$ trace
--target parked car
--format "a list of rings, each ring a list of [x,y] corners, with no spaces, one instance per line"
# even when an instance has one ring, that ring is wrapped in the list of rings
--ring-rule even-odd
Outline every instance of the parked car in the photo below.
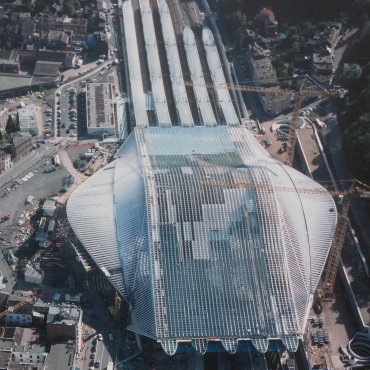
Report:
[[[98,336],[98,340],[101,341],[103,340],[103,338],[102,334],[99,334]]]

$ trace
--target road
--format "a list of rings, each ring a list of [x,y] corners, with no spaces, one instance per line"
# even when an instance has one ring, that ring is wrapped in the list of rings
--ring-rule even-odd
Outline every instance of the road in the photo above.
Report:
[[[44,144],[40,144],[40,148],[33,150],[30,155],[29,155],[20,161],[11,169],[0,175],[0,192],[2,192],[5,188],[9,186],[13,183],[16,178],[22,177],[44,160],[45,157],[49,157],[54,154],[57,150],[57,148],[48,143]]]

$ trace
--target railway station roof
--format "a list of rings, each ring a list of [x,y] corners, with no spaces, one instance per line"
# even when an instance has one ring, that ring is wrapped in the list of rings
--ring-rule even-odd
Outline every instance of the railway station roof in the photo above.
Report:
[[[258,352],[266,352],[270,340],[280,339],[290,351],[295,351],[298,343],[297,337],[303,334],[312,299],[329,251],[336,224],[336,213],[329,211],[336,206],[329,193],[310,178],[270,157],[245,127],[238,126],[196,127],[155,127],[134,130],[116,155],[116,159],[77,188],[70,197],[67,206],[68,218],[75,233],[97,264],[132,306],[131,322],[128,329],[160,341],[167,354],[175,353],[179,342],[190,341],[199,353],[205,353],[209,341],[221,341],[226,351],[233,353],[237,350],[239,340],[251,340]],[[319,194],[300,189],[322,189]]]

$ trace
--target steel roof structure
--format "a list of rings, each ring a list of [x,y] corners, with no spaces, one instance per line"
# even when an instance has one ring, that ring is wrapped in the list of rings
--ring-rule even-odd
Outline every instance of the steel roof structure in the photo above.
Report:
[[[179,55],[177,47],[177,43],[172,22],[171,17],[167,3],[165,1],[161,1],[159,5],[159,10],[163,35],[166,51],[172,85],[173,92],[178,115],[180,121],[183,126],[193,126],[194,123],[189,104],[186,89],[184,82],[181,66]]]
[[[131,0],[123,1],[122,9],[126,48],[127,52],[127,57],[130,80],[132,101],[134,109],[136,125],[138,127],[148,127],[149,125],[145,102],[145,98],[144,94],[139,54],[138,50],[137,39],[133,9],[132,10]]]
[[[215,86],[215,90],[225,118],[227,125],[239,125],[239,121],[234,108],[229,92],[227,88],[225,88],[226,82],[224,75],[217,48],[213,35],[211,31],[208,27],[204,26],[202,32],[202,37],[206,53],[206,55],[213,83]],[[218,88],[217,85],[224,86]]]
[[[208,92],[206,87],[198,51],[194,35],[190,27],[185,27],[183,31],[184,44],[188,63],[192,80],[194,84],[194,89],[195,95],[202,119],[204,125],[209,126],[213,126],[217,125],[217,123],[209,98]]]
[[[73,230],[94,260],[131,304],[132,310],[130,330],[160,341],[167,354],[175,354],[179,342],[190,342],[199,353],[206,353],[209,340],[221,342],[227,352],[235,353],[241,340],[249,340],[260,353],[267,352],[270,340],[280,340],[291,352],[297,349],[299,336],[303,334],[313,297],[329,251],[336,224],[335,202],[323,187],[298,171],[271,158],[245,127],[240,126],[167,127],[136,128],[117,153],[115,160],[88,179],[71,194],[67,206],[67,214]],[[301,191],[301,189],[322,189],[320,195]],[[257,188],[243,187],[244,183],[255,184]],[[291,191],[280,191],[280,187]]]
[[[152,13],[149,1],[146,0],[141,3],[141,10],[142,20],[148,64],[150,75],[154,104],[158,122],[160,126],[171,126],[172,124],[168,108],[163,81],[161,68],[154,25],[152,15]]]

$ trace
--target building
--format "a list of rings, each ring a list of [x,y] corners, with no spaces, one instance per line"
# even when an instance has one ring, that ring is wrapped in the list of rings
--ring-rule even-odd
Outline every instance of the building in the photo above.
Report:
[[[11,159],[13,163],[15,163],[26,156],[31,153],[32,149],[32,137],[31,135],[27,133],[18,132],[16,133],[11,134],[11,144],[10,149]]]
[[[315,75],[328,75],[333,73],[333,61],[331,55],[325,55],[317,53],[313,53],[312,64],[312,74]]]
[[[41,217],[37,231],[36,230],[35,241],[39,241],[39,247],[41,248],[45,247],[45,244],[48,234],[47,234],[49,223],[48,219],[45,217]]]
[[[36,24],[33,22],[26,22],[28,23],[24,23],[22,27],[22,33],[21,31],[22,37],[22,42],[25,44],[33,44],[35,40],[34,41],[34,37],[36,30]]]
[[[131,133],[115,156],[115,160],[78,187],[71,195],[67,204],[67,217],[77,237],[105,275],[132,307],[128,329],[157,341],[168,355],[174,355],[179,346],[190,345],[200,354],[205,354],[210,342],[219,349],[234,354],[241,345],[265,354],[270,344],[293,352],[297,350],[299,337],[304,333],[314,294],[327,259],[335,229],[337,218],[334,200],[325,188],[300,172],[273,159],[266,153],[247,128],[242,126],[143,127],[139,125]],[[320,189],[320,194],[300,192],[301,188]],[[282,183],[292,191],[286,192],[279,188]]]
[[[108,83],[91,83],[86,85],[86,107],[87,117],[88,135],[102,135],[103,133],[110,134],[115,134],[115,117],[113,97],[112,85]]]
[[[265,36],[268,41],[274,41],[278,38],[277,31],[278,23],[273,17],[269,15],[264,20],[264,26]]]
[[[246,30],[243,34],[241,43],[243,47],[246,47],[246,56],[247,66],[253,82],[255,86],[277,89],[280,89],[275,70],[271,62],[270,55],[270,51],[267,47],[267,45],[262,42],[261,43],[262,37],[250,30]],[[292,106],[293,103],[289,95],[273,94],[266,94],[258,93],[262,105],[266,113],[273,114],[278,114],[284,110]]]
[[[64,343],[53,343],[51,346],[49,355],[47,357],[45,365],[45,370],[72,370],[73,368],[76,353],[75,348],[75,343],[71,341]]]
[[[80,46],[85,46],[87,41],[87,36],[83,35],[76,34],[72,34],[70,38],[70,43],[71,45]]]
[[[35,284],[41,285],[43,280],[44,275],[44,271],[40,268],[40,263],[35,261],[29,261],[26,266],[25,271],[24,270],[25,281],[30,283]]]
[[[56,209],[55,201],[50,199],[47,199],[44,203],[42,209],[43,207],[43,216],[52,217],[54,216],[54,213]]]
[[[14,349],[11,353],[11,361],[9,365],[9,369],[15,369],[15,366],[21,366],[19,368],[24,368],[22,365],[26,364],[35,368],[40,369],[44,368],[44,365],[39,366],[39,364],[44,364],[48,355],[46,351],[45,344],[44,342],[32,341],[27,341],[23,344],[17,344]]]
[[[19,73],[20,67],[19,62],[15,60],[1,60],[0,58],[0,72],[9,73]]]
[[[31,305],[28,304],[22,307],[20,312],[17,311],[16,313],[10,312],[11,311],[11,307],[8,308],[9,312],[6,314],[5,321],[7,326],[28,326],[28,327],[32,326],[32,310],[33,310]]]
[[[11,158],[10,154],[6,153],[4,150],[0,149],[0,174],[1,174],[9,169],[12,165]]]
[[[82,339],[82,310],[72,304],[53,305],[53,304],[49,307],[49,312],[47,316],[47,342],[50,344],[54,342],[59,342],[68,337],[76,342],[77,349],[78,353],[81,345]]]
[[[4,107],[5,106],[0,105],[0,133],[3,130],[5,130],[8,119],[8,108]]]
[[[33,104],[26,104],[25,106],[17,109],[20,132],[25,132],[30,134],[34,136],[38,134],[39,132],[38,128],[37,115],[37,109],[35,105]]]
[[[48,35],[46,41],[45,39],[45,44],[48,48],[53,49],[62,49],[67,47],[69,43],[69,36],[63,31],[50,31]]]
[[[64,17],[66,18],[58,17],[49,17],[48,20],[48,25],[50,30],[55,31],[61,31],[70,33],[72,32],[76,34],[86,34],[87,27],[87,23],[86,19],[82,18],[72,18]]]

